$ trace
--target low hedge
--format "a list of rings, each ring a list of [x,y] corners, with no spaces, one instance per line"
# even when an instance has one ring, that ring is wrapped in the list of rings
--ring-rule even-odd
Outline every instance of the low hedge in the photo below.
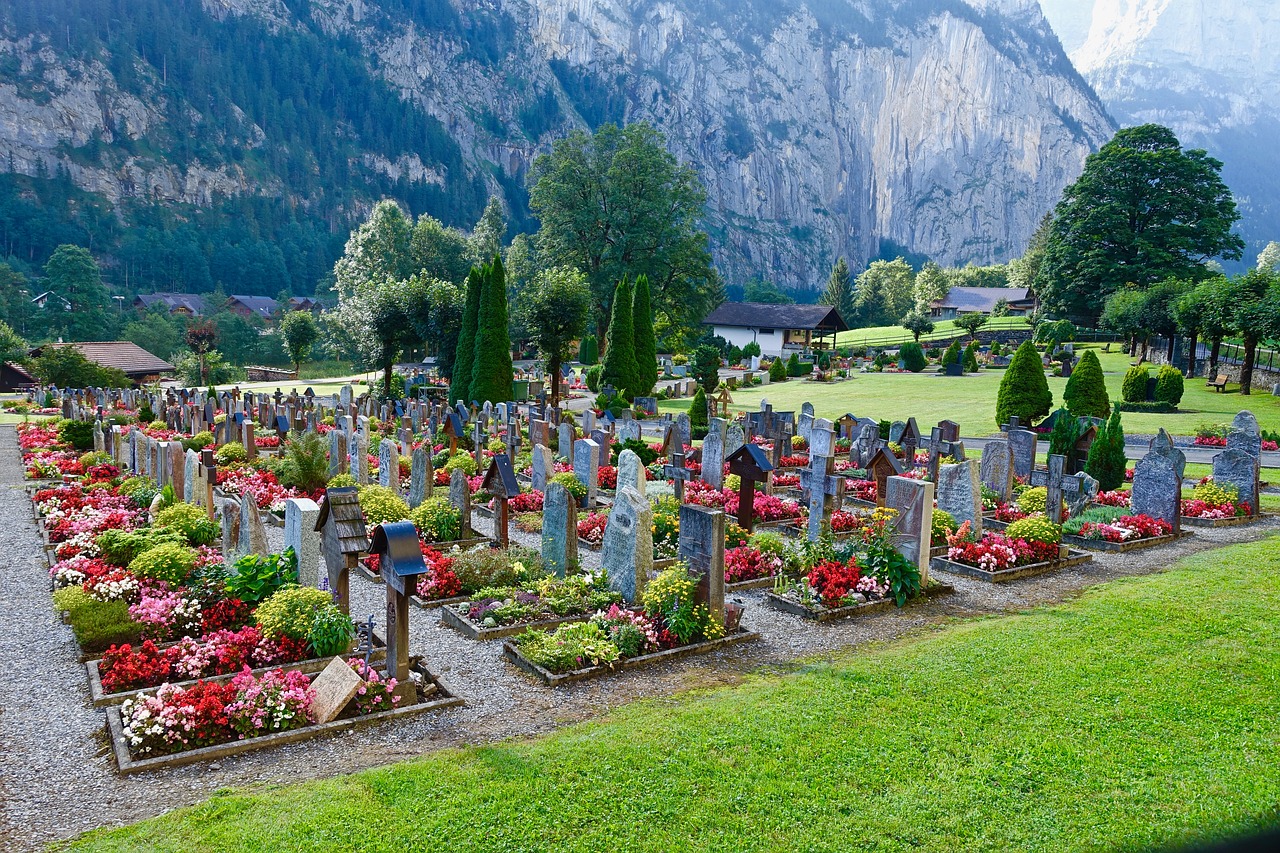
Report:
[[[135,645],[141,641],[141,625],[130,618],[127,603],[120,601],[103,602],[89,596],[80,589],[74,587],[55,597],[55,607],[64,608],[75,638],[84,653],[94,654],[104,652],[113,645],[128,643]]]
[[[1178,412],[1178,408],[1167,402],[1126,402],[1120,401],[1112,404],[1119,411],[1124,412],[1147,413],[1156,413],[1165,414]]]

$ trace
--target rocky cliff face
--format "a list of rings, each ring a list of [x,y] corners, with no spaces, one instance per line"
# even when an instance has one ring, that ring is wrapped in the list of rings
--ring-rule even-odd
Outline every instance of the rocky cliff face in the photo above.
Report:
[[[569,129],[611,120],[649,120],[665,132],[674,153],[696,166],[709,192],[707,221],[717,264],[730,283],[758,275],[789,285],[820,286],[835,256],[845,255],[855,268],[882,252],[911,251],[945,263],[990,262],[1018,255],[1043,214],[1114,129],[1100,102],[1067,61],[1034,0],[486,0],[466,3],[354,0],[204,0],[203,9],[215,20],[250,17],[269,29],[318,25],[330,37],[358,39],[375,70],[404,97],[443,123],[474,174],[491,174],[490,187],[511,197],[533,157]],[[11,31],[0,47],[41,83],[34,89],[0,75],[0,168],[26,172],[65,164],[78,184],[117,197],[144,188],[158,197],[200,203],[209,193],[289,193],[289,181],[246,180],[233,163],[174,163],[110,153],[116,134],[144,141],[163,115],[154,107],[157,89],[144,83],[119,84],[101,63],[66,64],[50,38]],[[444,173],[421,152],[369,151],[363,167],[443,185]],[[96,136],[108,149],[94,160],[82,150]]]

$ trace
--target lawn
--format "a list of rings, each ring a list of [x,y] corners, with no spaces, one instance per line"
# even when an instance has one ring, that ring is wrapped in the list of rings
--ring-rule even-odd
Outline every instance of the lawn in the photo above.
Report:
[[[1002,370],[987,370],[963,377],[943,377],[933,367],[920,374],[881,373],[855,374],[850,381],[826,384],[797,379],[733,392],[736,410],[758,410],[761,397],[767,398],[777,411],[798,410],[804,401],[812,402],[819,417],[837,418],[848,412],[878,419],[903,420],[914,415],[924,432],[941,420],[950,419],[959,422],[963,435],[982,436],[996,431],[994,412]],[[1239,410],[1246,407],[1256,414],[1263,429],[1280,431],[1280,398],[1257,392],[1247,398],[1234,391],[1219,393],[1206,387],[1203,379],[1187,380],[1179,413],[1172,414],[1124,413],[1122,420],[1127,433],[1154,433],[1162,426],[1172,434],[1189,435],[1202,423],[1229,423]],[[1131,360],[1121,352],[1106,353],[1098,350],[1111,400],[1119,399],[1122,380]],[[1066,379],[1048,378],[1055,405],[1061,404]],[[689,401],[663,401],[663,410],[687,410]]]
[[[1258,639],[1273,634],[1280,597],[1276,539],[1191,556],[1164,574],[1118,581],[1088,591],[1070,603],[1016,615],[956,623],[915,638],[864,648],[784,674],[758,675],[741,685],[643,702],[537,740],[441,752],[410,762],[325,781],[224,795],[122,830],[94,832],[71,846],[81,851],[474,851],[829,851],[1086,850],[1147,848],[1256,829],[1276,821],[1280,790],[1274,759],[1280,747],[1280,647]]]
[[[837,346],[869,346],[880,347],[891,346],[896,347],[913,339],[912,335],[900,325],[859,328],[837,334]],[[987,332],[1007,329],[1024,330],[1028,328],[1025,318],[1013,316],[998,318],[991,318],[979,332]],[[952,320],[936,321],[934,332],[921,336],[921,344],[935,340],[948,339],[956,335],[958,331]]]

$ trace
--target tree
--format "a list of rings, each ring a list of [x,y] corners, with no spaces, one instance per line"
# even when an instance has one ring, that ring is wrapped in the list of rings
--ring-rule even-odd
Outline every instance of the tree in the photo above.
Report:
[[[965,348],[962,361],[963,363],[963,368],[966,373],[978,373],[980,368],[977,359],[977,345],[976,341],[971,341],[969,345]]]
[[[368,220],[356,228],[349,237],[343,255],[334,266],[335,289],[340,293],[351,293],[380,281],[406,279],[414,272],[411,248],[411,225],[396,201],[384,200],[375,206]]]
[[[1127,461],[1125,451],[1125,441],[1119,408],[1113,410],[1108,420],[1099,431],[1090,448],[1085,466],[1085,472],[1098,481],[1101,491],[1113,491],[1125,483]]]
[[[941,366],[944,368],[952,364],[959,363],[962,357],[962,351],[959,338],[953,340],[944,353],[941,360]]]
[[[7,323],[0,321],[0,363],[7,362],[19,362],[27,360],[28,343],[12,329]]]
[[[473,230],[469,243],[471,261],[478,263],[486,262],[495,257],[500,256],[507,229],[505,217],[501,201],[497,196],[492,196],[489,200],[480,219]]]
[[[1229,307],[1226,303],[1230,284],[1225,276],[1216,276],[1200,283],[1179,301],[1179,311],[1184,311],[1182,322],[1196,321],[1198,332],[1211,343],[1207,375],[1211,377],[1216,373],[1222,340],[1230,331],[1231,320]],[[1193,333],[1190,348],[1190,359],[1195,357],[1196,341]]]
[[[512,396],[514,374],[508,325],[508,310],[504,268],[500,257],[496,256],[484,269],[476,332],[475,357],[471,389],[473,399],[497,403],[508,399]]]
[[[446,227],[434,217],[425,214],[420,216],[413,228],[408,243],[408,260],[388,265],[386,272],[417,274],[457,285],[463,284],[473,264],[473,244],[459,229]],[[480,258],[493,257],[492,253]]]
[[[208,386],[208,374],[207,355],[216,348],[219,337],[217,327],[209,319],[194,323],[188,327],[184,339],[188,347],[196,357],[199,363],[200,377],[199,385]]]
[[[1269,272],[1278,272],[1277,267],[1280,266],[1280,243],[1271,240],[1264,248],[1257,258],[1256,269]]]
[[[633,290],[628,278],[618,280],[612,302],[612,313],[603,364],[602,381],[615,389],[616,393],[625,396],[631,388],[638,384],[636,377],[636,357],[634,347],[634,333],[632,321]]]
[[[953,322],[953,326],[966,332],[976,341],[977,331],[987,324],[989,318],[985,314],[976,312],[959,316]]]
[[[1066,383],[1063,400],[1065,407],[1073,416],[1106,418],[1110,411],[1110,403],[1100,362],[1094,350],[1090,349],[1085,351]]]
[[[1064,191],[1063,200],[1056,206],[1035,288],[1048,309],[1092,322],[1100,315],[1107,297],[1128,282],[1142,289],[1165,279],[1201,280],[1208,275],[1203,262],[1216,257],[1239,259],[1244,242],[1230,230],[1239,217],[1232,195],[1220,177],[1221,163],[1200,150],[1183,150],[1174,134],[1165,127],[1151,124],[1120,130],[1110,143],[1088,158],[1082,176]]]
[[[287,313],[282,322],[280,329],[286,349],[293,364],[295,373],[299,372],[301,363],[306,360],[319,337],[319,331],[313,315],[307,311],[293,311]]]
[[[1151,286],[1144,291],[1140,318],[1146,341],[1152,335],[1168,338],[1166,359],[1172,363],[1178,331],[1176,307],[1178,300],[1193,287],[1193,283],[1170,279]]]
[[[1221,295],[1225,317],[1229,327],[1241,337],[1244,349],[1240,372],[1240,394],[1250,395],[1258,343],[1262,340],[1273,337],[1280,337],[1280,273],[1254,269],[1231,279]]]
[[[945,299],[949,291],[951,284],[947,275],[938,264],[931,261],[925,263],[915,278],[913,289],[915,306],[914,310],[920,314],[929,315],[934,301]]]
[[[856,316],[853,285],[849,269],[846,260],[842,257],[837,259],[831,271],[825,291],[818,303],[835,307],[840,316],[848,323]]]
[[[690,372],[697,381],[699,385],[708,395],[714,393],[719,383],[719,372],[721,364],[721,354],[716,348],[704,345],[695,348],[690,364]]]
[[[920,344],[916,342],[910,342],[902,346],[899,351],[899,357],[906,369],[911,372],[918,373],[924,369],[927,363],[926,357]]]
[[[1008,299],[1001,297],[997,299],[992,308],[991,317],[996,318],[1001,318],[1009,315],[1010,309]]]
[[[631,321],[633,329],[634,372],[636,384],[630,390],[632,399],[636,396],[650,396],[658,380],[657,359],[657,352],[649,285],[647,276],[642,275],[637,278],[634,289]]]
[[[688,411],[690,423],[691,439],[704,439],[709,429],[709,419],[707,395],[703,385],[699,385],[691,402]]]
[[[1045,249],[1053,222],[1053,213],[1046,213],[1032,236],[1027,249],[1021,258],[1011,261],[1008,266],[1008,287],[1034,289],[1037,277],[1044,258]]]
[[[795,378],[803,375],[803,370],[798,353],[792,352],[786,363],[786,373],[789,378]]]
[[[579,130],[556,142],[550,153],[537,157],[530,171],[530,206],[541,222],[536,244],[547,265],[568,265],[583,271],[591,285],[596,333],[607,340],[615,282],[647,273],[654,307],[665,325],[675,328],[695,327],[713,306],[719,294],[706,234],[697,227],[704,214],[706,194],[693,168],[679,163],[666,149],[664,136],[647,123],[633,123],[622,129],[607,123],[590,135]]]
[[[89,360],[72,345],[50,344],[42,348],[39,355],[30,361],[31,372],[46,385],[55,385],[62,388],[84,388],[94,386],[127,387],[133,384],[120,369],[107,368]]]
[[[1136,289],[1126,288],[1113,293],[1106,302],[1099,321],[1101,326],[1111,330],[1125,338],[1127,347],[1132,355],[1136,356],[1138,352],[1137,342],[1142,332],[1142,312],[1145,302],[1143,294]]]
[[[913,340],[918,343],[921,335],[934,332],[935,325],[927,314],[914,309],[902,319],[899,324],[913,335]]]
[[[560,267],[538,273],[527,290],[522,308],[532,341],[545,365],[551,384],[551,404],[558,407],[560,396],[560,373],[562,364],[571,357],[572,345],[585,329],[590,309],[590,288],[584,276],[574,268]]]
[[[1072,470],[1076,467],[1074,458],[1075,454],[1075,447],[1080,437],[1081,429],[1079,420],[1064,408],[1059,408],[1054,415],[1052,428],[1049,437],[1049,454],[1067,457],[1067,470]]]
[[[80,341],[102,340],[110,324],[109,302],[98,265],[88,250],[79,246],[64,244],[57,247],[45,266],[46,283],[49,289],[66,301],[68,308],[54,325],[64,330],[68,339]],[[47,311],[61,311],[51,304]]]
[[[1008,423],[1011,416],[1017,416],[1023,424],[1028,425],[1048,414],[1052,406],[1052,395],[1049,389],[1039,353],[1030,341],[1024,341],[1015,353],[1000,383],[995,420],[1001,425]]]
[[[785,364],[781,357],[777,357],[772,360],[768,369],[770,380],[772,383],[776,383],[785,381],[787,377],[787,372]]]
[[[1062,320],[1041,322],[1035,329],[1034,338],[1036,342],[1048,345],[1051,352],[1065,343],[1074,339],[1077,329],[1071,321],[1062,318]]]
[[[472,379],[475,361],[476,341],[476,331],[479,315],[481,294],[483,287],[483,274],[481,268],[473,267],[468,276],[464,309],[455,350],[455,355],[450,387],[450,400],[468,402],[474,399],[471,392]]]
[[[744,286],[744,294],[743,298],[745,302],[767,304],[792,304],[796,301],[781,290],[773,283],[758,278],[748,281]]]
[[[914,299],[913,292],[915,275],[911,267],[902,257],[891,261],[876,260],[857,278],[856,301],[859,325],[865,326],[893,325],[911,309]]]
[[[599,346],[596,338],[592,335],[587,335],[581,340],[578,352],[578,360],[581,364],[590,366],[596,364],[599,360]]]
[[[454,282],[431,278],[423,272],[409,278],[409,291],[416,295],[413,303],[406,307],[406,315],[418,340],[426,344],[427,350],[435,355],[437,370],[441,376],[452,378],[455,373],[454,365],[465,302],[465,290]]]

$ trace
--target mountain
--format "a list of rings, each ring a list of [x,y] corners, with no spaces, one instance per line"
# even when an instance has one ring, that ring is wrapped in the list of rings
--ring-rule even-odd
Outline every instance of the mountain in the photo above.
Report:
[[[1210,3],[1205,0],[1097,0],[1091,3],[1076,3],[1072,0],[1044,0],[1046,15],[1068,33],[1078,32],[1081,18],[1087,18],[1087,36],[1076,44],[1063,35],[1074,62],[1121,124],[1160,123],[1173,129],[1184,146],[1201,147],[1224,162],[1223,177],[1235,194],[1243,218],[1239,229],[1256,254],[1267,242],[1280,236],[1280,176],[1275,167],[1274,145],[1280,129],[1280,56],[1269,42],[1269,35],[1280,30],[1280,6],[1270,0],[1236,0],[1230,3]]]
[[[1019,254],[1039,221],[1114,128],[1101,103],[1072,66],[1033,0],[326,0],[14,0],[0,14],[0,172],[0,251],[37,260],[55,234],[97,239],[118,282],[141,288],[223,287],[240,292],[304,291],[338,250],[346,230],[380,197],[396,197],[412,210],[469,228],[492,192],[504,197],[514,229],[532,228],[522,181],[533,158],[572,128],[646,119],[664,132],[674,153],[697,168],[710,194],[706,222],[717,266],[730,283],[758,276],[789,286],[818,287],[838,254],[857,267],[878,256],[907,252],[949,264],[996,262]],[[41,228],[27,228],[25,216],[43,217]]]

